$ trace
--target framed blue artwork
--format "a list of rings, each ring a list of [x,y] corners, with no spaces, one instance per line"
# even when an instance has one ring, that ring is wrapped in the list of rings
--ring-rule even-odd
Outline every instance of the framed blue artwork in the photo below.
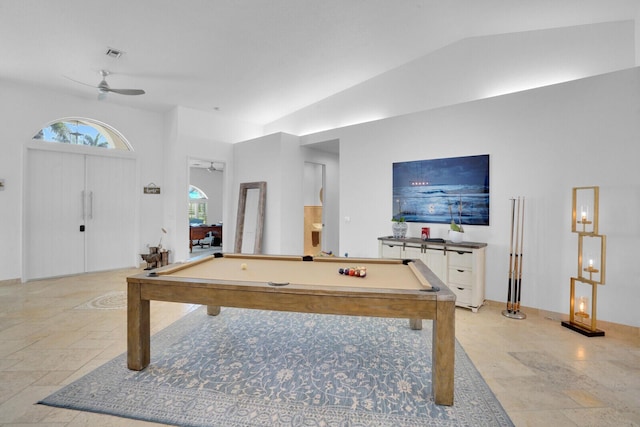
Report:
[[[435,223],[451,223],[452,218],[457,224],[468,225],[489,225],[490,180],[489,175],[489,155],[472,156],[414,161],[393,163],[393,219],[403,218],[408,222]]]

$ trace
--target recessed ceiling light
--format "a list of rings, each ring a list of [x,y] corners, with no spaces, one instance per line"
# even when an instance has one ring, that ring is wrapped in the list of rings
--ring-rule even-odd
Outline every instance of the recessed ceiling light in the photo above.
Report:
[[[123,51],[112,48],[107,48],[105,54],[110,57],[116,59],[120,58],[121,56],[124,52]]]

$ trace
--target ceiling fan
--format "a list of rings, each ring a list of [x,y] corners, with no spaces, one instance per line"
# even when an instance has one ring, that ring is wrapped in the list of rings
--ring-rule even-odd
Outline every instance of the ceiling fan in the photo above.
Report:
[[[100,70],[100,74],[102,78],[99,84],[95,86],[78,81],[67,77],[68,79],[80,84],[98,89],[98,99],[100,100],[105,99],[107,94],[111,92],[123,95],[141,95],[145,94],[145,91],[141,89],[121,89],[111,88],[106,81],[107,76],[111,74],[108,70]]]
[[[216,168],[213,164],[213,162],[212,161],[210,165],[207,169],[208,172],[213,172],[217,171],[221,172],[223,170]]]

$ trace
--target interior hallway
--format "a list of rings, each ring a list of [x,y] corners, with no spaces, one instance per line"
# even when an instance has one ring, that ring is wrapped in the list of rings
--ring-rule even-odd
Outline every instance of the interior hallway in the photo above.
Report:
[[[560,326],[559,316],[524,308],[527,320],[513,320],[500,315],[504,304],[490,303],[475,313],[460,308],[456,309],[456,336],[517,426],[640,426],[640,329],[604,325],[606,337],[588,338]],[[141,271],[130,269],[31,282],[24,284],[3,282],[0,286],[0,426],[140,426],[153,424],[121,418],[36,405],[37,401],[126,351],[126,313],[124,297],[127,276]],[[153,301],[151,305],[151,333],[159,331],[197,306]]]

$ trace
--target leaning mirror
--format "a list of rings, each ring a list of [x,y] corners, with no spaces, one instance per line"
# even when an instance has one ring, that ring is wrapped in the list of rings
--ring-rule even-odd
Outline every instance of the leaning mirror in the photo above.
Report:
[[[254,182],[250,183],[240,183],[235,242],[235,253],[250,253],[259,254],[262,250],[262,242],[264,222],[264,217],[266,197],[266,182]]]

